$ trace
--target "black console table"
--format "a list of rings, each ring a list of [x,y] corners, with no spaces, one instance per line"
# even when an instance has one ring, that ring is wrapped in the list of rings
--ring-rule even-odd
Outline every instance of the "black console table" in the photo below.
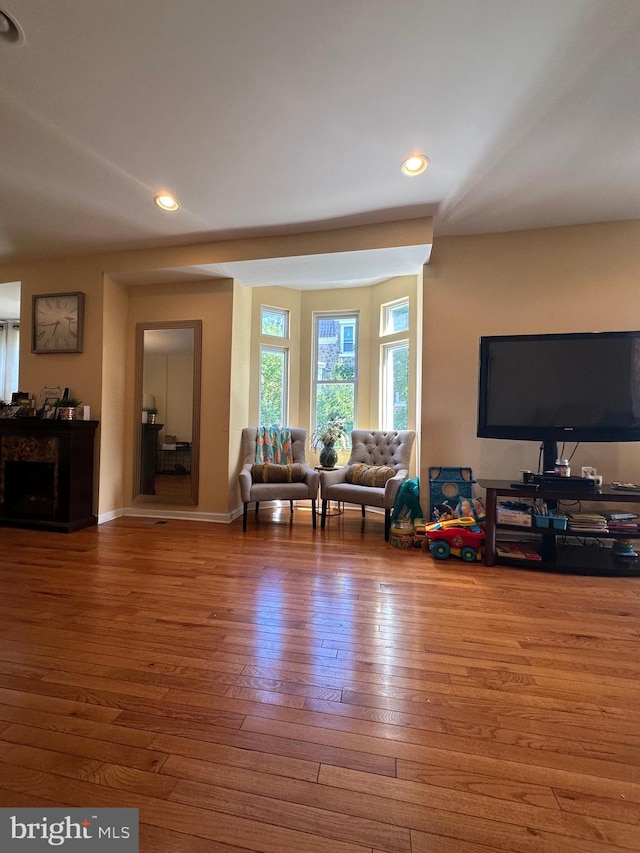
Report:
[[[93,511],[94,471],[94,439],[98,421],[63,420],[30,418],[0,418],[0,525],[69,532],[96,524],[97,518]]]
[[[514,565],[525,565],[529,568],[537,568],[583,574],[640,575],[640,559],[633,561],[614,561],[609,549],[602,548],[598,549],[581,546],[558,546],[559,539],[566,537],[582,539],[640,538],[640,531],[636,533],[582,533],[566,530],[552,530],[545,528],[527,528],[504,525],[506,529],[528,534],[534,533],[540,537],[541,542],[540,553],[543,560],[532,562],[517,560],[511,561],[498,555],[496,550],[497,532],[502,526],[497,524],[497,505],[499,495],[508,499],[539,498],[548,502],[558,501],[597,504],[619,503],[640,504],[640,492],[618,490],[607,484],[594,491],[565,491],[551,487],[535,488],[500,480],[479,480],[478,485],[486,490],[486,509],[484,562],[488,567],[504,561]]]
[[[163,429],[164,424],[158,423],[153,424],[142,424],[141,443],[140,493],[144,495],[155,495],[156,456],[159,432]]]
[[[184,446],[179,446],[174,449],[161,449],[156,452],[156,474],[166,474],[177,475],[190,473],[191,469],[191,449],[189,443]]]

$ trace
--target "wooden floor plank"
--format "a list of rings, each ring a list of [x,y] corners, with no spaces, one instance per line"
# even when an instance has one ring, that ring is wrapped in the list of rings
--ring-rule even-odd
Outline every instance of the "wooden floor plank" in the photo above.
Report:
[[[0,806],[124,806],[140,808],[141,853],[507,853],[609,853],[640,850],[640,582],[637,578],[577,577],[432,559],[421,550],[399,551],[383,541],[381,520],[349,511],[313,534],[309,513],[271,513],[266,508],[243,535],[240,521],[225,525],[173,520],[154,526],[139,518],[122,518],[63,537],[55,533],[2,528],[3,562],[0,571]]]
[[[22,767],[45,771],[76,780],[84,780],[131,792],[138,792],[156,797],[169,797],[176,783],[173,779],[154,772],[141,770],[128,766],[118,765],[45,749],[19,745],[0,744],[0,762],[4,772],[8,777],[11,773],[11,766]]]
[[[569,814],[559,809],[555,798],[551,808],[526,801],[524,797],[513,797],[496,796],[499,790],[497,785],[486,794],[470,788],[454,790],[437,784],[439,780],[434,776],[434,784],[418,786],[395,779],[382,781],[378,785],[368,776],[338,769],[321,767],[320,783],[331,784],[369,794],[370,797],[388,797],[394,800],[394,816],[397,822],[422,831],[430,831],[435,824],[446,822],[448,814],[465,820],[469,826],[481,826],[487,815],[491,815],[488,829],[495,830],[494,821],[503,826],[509,824],[538,833],[548,833],[559,837],[566,836],[582,845],[603,840],[612,845],[632,849],[638,838],[637,829],[627,821],[597,816],[582,817],[576,812]]]
[[[539,742],[513,745],[494,740],[442,734],[438,732],[424,731],[422,736],[423,744],[355,734],[310,726],[286,723],[268,718],[248,716],[243,723],[243,730],[283,739],[289,737],[305,743],[344,748],[350,743],[351,748],[359,749],[370,754],[427,762],[434,750],[485,756],[523,764],[547,766],[594,775],[599,773],[613,780],[635,782],[638,778],[638,761],[624,754],[598,753],[597,747],[593,747],[592,753],[582,757],[571,752],[559,753],[553,743],[549,749],[541,748]]]
[[[334,839],[362,844],[366,847],[374,847],[387,853],[410,853],[410,834],[407,828],[391,825],[371,817],[362,817],[345,811],[342,805],[339,812],[329,808],[328,803],[322,808],[297,802],[294,795],[284,800],[256,793],[193,781],[179,780],[171,793],[170,800],[216,810],[225,814],[243,816],[270,824],[275,823],[297,831],[314,833],[330,839]]]

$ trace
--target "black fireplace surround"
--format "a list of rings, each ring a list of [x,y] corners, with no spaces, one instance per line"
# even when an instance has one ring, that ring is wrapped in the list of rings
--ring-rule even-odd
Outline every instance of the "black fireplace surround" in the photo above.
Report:
[[[71,532],[97,523],[97,517],[93,512],[94,490],[94,441],[98,421],[71,421],[25,418],[21,419],[0,419],[0,525]]]

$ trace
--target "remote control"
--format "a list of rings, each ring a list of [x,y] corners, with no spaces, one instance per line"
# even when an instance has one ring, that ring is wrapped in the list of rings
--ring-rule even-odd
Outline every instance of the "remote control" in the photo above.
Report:
[[[640,491],[640,485],[632,483],[627,483],[613,482],[612,485],[613,489],[628,491]]]

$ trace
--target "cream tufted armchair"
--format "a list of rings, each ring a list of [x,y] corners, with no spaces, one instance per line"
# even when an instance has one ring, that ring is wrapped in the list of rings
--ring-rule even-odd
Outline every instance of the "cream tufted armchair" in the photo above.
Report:
[[[258,516],[260,501],[288,500],[293,514],[293,500],[311,500],[312,512],[312,527],[316,529],[316,500],[318,489],[318,473],[307,465],[305,454],[307,430],[299,428],[291,428],[293,462],[305,465],[305,474],[303,482],[281,482],[253,483],[252,478],[252,466],[256,460],[256,440],[258,431],[256,426],[242,429],[242,458],[243,466],[239,476],[241,496],[243,503],[243,532],[247,530],[248,502],[255,502],[255,511]]]
[[[325,527],[328,502],[331,500],[361,505],[363,517],[365,513],[365,506],[373,506],[385,509],[385,541],[389,539],[391,514],[400,485],[408,476],[412,450],[415,439],[415,431],[378,431],[354,430],[351,435],[352,439],[352,449],[350,457],[346,465],[336,471],[320,471],[320,480],[322,507],[321,528]],[[396,473],[383,487],[350,484],[347,480],[348,467],[358,463],[363,463],[370,466],[387,466],[394,469]]]

